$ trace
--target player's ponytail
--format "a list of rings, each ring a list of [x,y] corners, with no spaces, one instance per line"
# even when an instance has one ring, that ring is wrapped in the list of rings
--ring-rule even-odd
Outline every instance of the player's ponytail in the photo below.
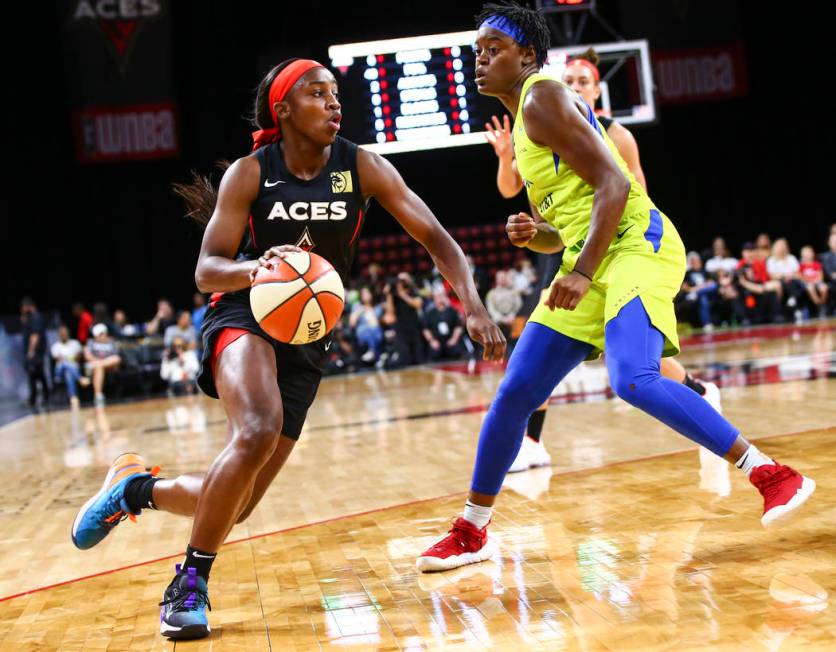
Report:
[[[216,162],[214,174],[207,175],[191,170],[191,183],[172,183],[173,191],[184,200],[186,211],[185,216],[193,220],[203,227],[207,225],[214,211],[217,201],[219,180],[231,164],[229,160],[222,159]],[[272,68],[261,81],[256,90],[253,114],[249,120],[253,125],[260,129],[268,129],[274,126],[269,104],[269,91],[273,82],[278,74],[288,65],[297,59],[289,59]]]
[[[191,170],[192,179],[190,183],[173,183],[172,187],[175,193],[183,199],[186,208],[185,217],[192,219],[205,229],[214,211],[217,202],[218,190],[218,185],[212,175],[203,175],[195,170]],[[226,170],[231,164],[230,160],[223,159],[216,162],[215,167],[218,179],[223,176]]]
[[[600,63],[600,57],[594,48],[590,47],[584,52],[580,54],[574,58],[585,60],[589,62],[597,68]]]

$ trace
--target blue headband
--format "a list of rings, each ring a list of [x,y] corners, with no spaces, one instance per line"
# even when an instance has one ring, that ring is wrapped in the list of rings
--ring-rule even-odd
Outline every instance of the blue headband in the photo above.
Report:
[[[490,16],[481,23],[481,25],[486,25],[500,31],[514,39],[515,41],[524,46],[528,46],[530,44],[523,31],[516,23],[506,17],[494,14]]]

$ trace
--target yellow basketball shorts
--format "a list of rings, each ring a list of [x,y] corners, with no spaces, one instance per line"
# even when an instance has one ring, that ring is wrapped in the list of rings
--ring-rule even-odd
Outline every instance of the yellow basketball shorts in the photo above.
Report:
[[[663,356],[677,355],[680,350],[673,301],[681,286],[685,271],[685,252],[683,244],[675,228],[668,218],[654,210],[647,231],[633,234],[608,252],[598,269],[588,292],[573,311],[561,309],[550,310],[544,303],[549,294],[549,288],[543,290],[540,301],[528,321],[539,323],[574,339],[591,344],[594,348],[588,359],[596,359],[604,350],[605,325],[618,315],[619,311],[635,297],[639,297],[652,323],[665,337]],[[554,280],[572,272],[575,260],[565,260]]]

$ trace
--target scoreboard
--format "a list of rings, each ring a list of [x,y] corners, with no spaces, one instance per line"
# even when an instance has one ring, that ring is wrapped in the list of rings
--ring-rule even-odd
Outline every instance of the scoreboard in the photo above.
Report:
[[[500,116],[506,111],[497,99],[480,95],[475,85],[475,56],[472,47],[476,37],[476,30],[330,46],[328,51],[344,105],[340,133],[346,138],[378,153],[392,153],[485,143],[484,126],[494,114]],[[627,125],[656,122],[656,114],[648,40],[637,40],[551,48],[543,72],[560,79],[567,61],[593,46],[600,58],[601,113]]]
[[[484,126],[492,114],[501,114],[503,107],[496,99],[479,96],[475,83],[475,56],[472,48],[476,32],[469,31],[330,46],[328,52],[340,89],[340,99],[344,102],[341,135],[370,149],[382,153],[392,153],[482,143],[486,142],[483,134]]]

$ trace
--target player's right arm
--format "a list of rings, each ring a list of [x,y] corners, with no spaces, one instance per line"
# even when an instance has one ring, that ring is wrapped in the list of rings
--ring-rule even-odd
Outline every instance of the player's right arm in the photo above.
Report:
[[[227,169],[220,184],[215,209],[205,231],[195,273],[195,282],[200,292],[231,292],[249,287],[254,274],[260,266],[267,266],[267,260],[274,256],[282,257],[285,251],[299,251],[298,247],[286,245],[271,248],[257,261],[236,261],[235,256],[247,225],[251,205],[257,197],[260,180],[260,164],[254,156],[248,156],[237,160]]]
[[[514,154],[509,117],[506,113],[501,124],[496,115],[492,116],[492,123],[486,123],[486,138],[492,146],[498,159],[497,186],[500,193],[504,198],[511,198],[517,195],[523,188],[523,181],[518,171]]]

